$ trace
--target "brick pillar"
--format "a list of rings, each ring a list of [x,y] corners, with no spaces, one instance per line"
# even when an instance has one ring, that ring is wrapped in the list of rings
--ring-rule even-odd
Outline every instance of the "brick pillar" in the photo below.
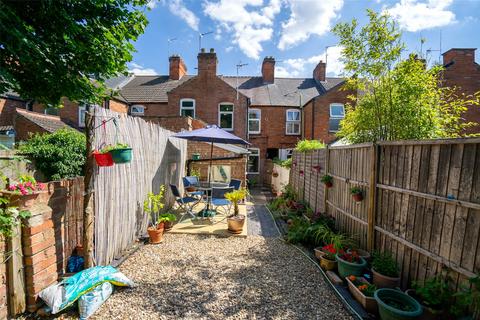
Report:
[[[52,218],[52,210],[47,204],[38,202],[28,209],[32,215],[26,222],[22,232],[22,244],[24,256],[25,277],[27,296],[27,309],[30,313],[34,311],[40,306],[37,298],[39,292],[50,285],[56,282],[58,278],[57,265],[57,258],[55,244],[55,237],[54,226]]]

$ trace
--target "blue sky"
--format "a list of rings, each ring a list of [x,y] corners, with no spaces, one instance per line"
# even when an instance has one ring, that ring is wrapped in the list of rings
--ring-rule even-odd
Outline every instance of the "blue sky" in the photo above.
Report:
[[[276,58],[276,76],[297,77],[310,77],[314,67],[320,59],[325,59],[325,48],[329,45],[327,71],[330,76],[342,74],[342,66],[338,59],[342,48],[336,46],[338,40],[329,32],[335,24],[341,21],[350,21],[355,17],[361,25],[367,22],[365,11],[368,7],[377,11],[387,10],[398,22],[403,31],[403,38],[409,51],[420,51],[420,38],[426,38],[422,51],[432,49],[426,58],[431,62],[438,61],[441,37],[441,48],[443,52],[453,47],[479,48],[476,53],[476,61],[480,63],[480,0],[280,0],[151,0],[149,4],[150,10],[146,12],[149,24],[144,33],[135,44],[137,51],[129,66],[130,70],[138,74],[168,74],[168,56],[174,53],[180,54],[185,61],[189,74],[196,74],[199,33],[213,31],[202,39],[202,48],[215,48],[219,61],[218,74],[236,75],[236,65],[240,62],[248,64],[240,69],[240,75],[259,75],[263,57],[272,55]]]

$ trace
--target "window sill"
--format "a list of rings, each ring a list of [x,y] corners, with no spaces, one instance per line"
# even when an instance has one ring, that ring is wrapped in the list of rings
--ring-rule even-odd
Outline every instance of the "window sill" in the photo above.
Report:
[[[248,132],[248,134],[256,135],[260,135],[262,133],[260,132]]]
[[[298,133],[287,133],[284,135],[291,136],[299,136],[302,134]]]

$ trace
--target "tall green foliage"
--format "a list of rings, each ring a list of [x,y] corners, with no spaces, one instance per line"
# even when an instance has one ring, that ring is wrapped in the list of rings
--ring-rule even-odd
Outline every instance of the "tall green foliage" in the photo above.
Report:
[[[84,134],[72,129],[62,129],[50,134],[36,134],[19,147],[20,152],[26,156],[34,160],[36,168],[40,170],[49,180],[56,180],[83,175],[83,169],[85,164],[86,146],[86,139]]]
[[[401,39],[401,34],[395,22],[386,14],[381,14],[368,10],[369,23],[359,29],[356,19],[349,23],[338,23],[332,31],[340,38],[340,45],[344,47],[341,58],[345,65],[345,70],[350,75],[347,81],[347,88],[359,94],[350,96],[353,103],[347,106],[347,114],[337,135],[355,143],[385,140],[438,138],[460,136],[463,129],[474,124],[462,122],[461,114],[467,110],[468,105],[479,105],[480,92],[476,97],[468,97],[455,94],[455,89],[439,87],[442,67],[438,66],[427,69],[423,62],[412,55],[402,60],[402,52],[405,46]]]
[[[61,97],[66,97],[73,101],[97,101],[107,94],[103,84],[105,79],[126,71],[126,63],[132,59],[133,43],[144,30],[147,24],[144,9],[139,11],[139,6],[145,6],[148,0],[106,0],[54,1],[45,0],[33,1],[19,1],[5,0],[0,2],[0,93],[9,90],[14,90],[24,97],[35,99],[40,102],[52,105],[59,105]]]

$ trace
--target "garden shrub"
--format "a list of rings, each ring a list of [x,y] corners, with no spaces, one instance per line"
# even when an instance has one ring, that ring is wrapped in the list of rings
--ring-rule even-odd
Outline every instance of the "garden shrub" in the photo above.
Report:
[[[86,138],[84,134],[72,129],[62,129],[53,133],[47,134],[35,134],[28,140],[19,147],[20,152],[26,156],[34,160],[36,168],[42,172],[48,180],[59,180],[65,178],[69,178],[83,175],[86,158]]]
[[[307,140],[305,139],[298,142],[295,148],[295,150],[301,152],[305,152],[312,151],[324,148],[327,146],[322,142],[318,140]]]

